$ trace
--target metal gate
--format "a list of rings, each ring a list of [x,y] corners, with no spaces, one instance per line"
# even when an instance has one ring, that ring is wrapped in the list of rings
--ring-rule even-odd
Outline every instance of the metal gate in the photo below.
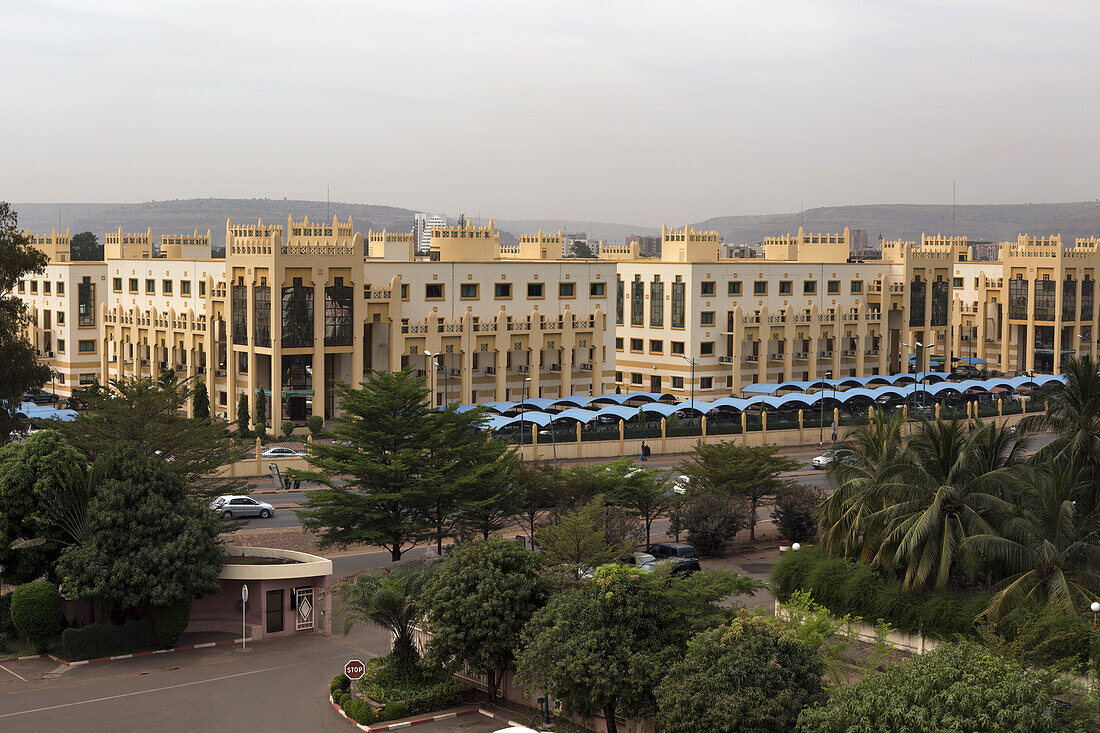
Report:
[[[296,614],[296,630],[300,631],[314,628],[314,618],[315,614],[314,601],[314,587],[298,588],[294,589]]]

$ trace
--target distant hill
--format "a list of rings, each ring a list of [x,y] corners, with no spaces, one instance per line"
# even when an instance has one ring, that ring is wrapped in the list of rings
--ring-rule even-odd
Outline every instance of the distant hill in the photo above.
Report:
[[[802,228],[815,232],[838,232],[846,226],[867,231],[869,243],[876,244],[878,237],[918,239],[922,233],[953,232],[975,239],[1015,240],[1019,233],[1061,234],[1067,243],[1077,237],[1100,236],[1100,202],[1041,204],[977,205],[957,206],[952,230],[952,206],[891,204],[814,208],[801,213]],[[290,214],[296,219],[307,216],[314,220],[352,216],[359,231],[376,230],[409,231],[415,210],[380,205],[276,199],[191,199],[138,203],[66,203],[60,205],[61,228],[69,228],[74,232],[89,230],[101,235],[120,226],[129,231],[143,231],[150,226],[156,235],[211,230],[214,248],[223,248],[226,218],[243,223],[263,220],[282,224]],[[660,232],[657,228],[616,223],[567,220],[494,220],[506,242],[523,233],[569,231],[585,232],[590,239],[622,244],[628,234],[652,235]],[[799,213],[716,217],[692,224],[696,228],[715,228],[728,243],[754,243],[769,235],[797,232],[800,220]],[[58,225],[59,204],[16,203],[20,227],[43,233]],[[670,220],[667,224],[681,228],[684,223]]]
[[[954,233],[976,239],[999,241],[1015,240],[1020,233],[1061,234],[1064,242],[1071,243],[1075,237],[1100,236],[1100,202],[990,205],[956,206],[952,228],[952,207],[948,205],[914,205],[894,204],[830,207],[811,209],[800,214],[803,228],[810,232],[840,232],[845,227],[867,230],[868,242],[874,245],[879,238],[919,240],[921,234]],[[736,243],[754,243],[769,235],[798,232],[800,218],[799,213],[773,215],[720,217],[693,224],[697,228],[707,227],[717,230],[726,241]]]

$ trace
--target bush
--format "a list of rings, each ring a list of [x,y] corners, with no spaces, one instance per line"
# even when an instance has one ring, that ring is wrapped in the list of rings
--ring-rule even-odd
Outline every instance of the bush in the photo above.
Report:
[[[341,706],[345,714],[354,721],[362,725],[367,725],[375,721],[375,715],[373,707],[365,700],[350,698]]]
[[[157,608],[153,610],[152,618],[156,643],[158,648],[165,649],[174,647],[189,623],[192,603],[191,598],[171,606]]]
[[[11,606],[10,610],[12,622],[21,637],[32,643],[37,653],[46,653],[46,641],[58,633],[61,623],[61,597],[56,587],[46,581],[35,581],[18,586],[11,595]]]
[[[676,525],[687,531],[689,540],[701,555],[721,555],[727,552],[738,530],[748,525],[750,513],[749,503],[744,499],[716,493],[708,493],[688,498],[676,513]]]
[[[443,668],[425,666],[420,660],[399,661],[389,656],[367,660],[364,675],[357,684],[360,692],[375,703],[384,704],[379,720],[391,720],[409,715],[452,707],[460,702],[462,687]]]
[[[882,674],[866,675],[852,685],[835,687],[826,705],[805,710],[799,718],[799,730],[817,733],[839,733],[854,730],[915,730],[973,732],[996,730],[1011,733],[1070,730],[1071,723],[1079,718],[1081,711],[1052,705],[1051,698],[1055,691],[1017,664],[998,658],[979,645],[968,643],[942,645],[936,649],[889,666]]]
[[[107,657],[149,650],[155,647],[156,638],[152,615],[139,620],[128,620],[122,625],[94,623],[79,629],[73,628],[66,629],[61,635],[62,649],[62,656],[69,661]]]
[[[823,499],[823,492],[819,489],[802,484],[795,484],[777,493],[775,509],[771,512],[777,528],[783,537],[792,542],[806,542],[814,538],[817,530],[816,509]]]
[[[343,673],[341,673],[335,677],[334,677],[330,685],[330,691],[335,698],[338,692],[347,692],[350,688],[350,679]]]
[[[0,643],[5,639],[14,637],[16,630],[11,619],[11,602],[12,594],[9,593],[0,595]]]
[[[386,704],[380,714],[379,720],[384,721],[394,720],[405,717],[412,714],[407,703],[394,701]]]
[[[315,438],[319,436],[323,429],[324,421],[322,417],[318,415],[311,415],[306,418],[306,424],[312,436]]]
[[[289,438],[293,432],[295,426],[292,421],[286,420],[281,425],[281,429],[284,437]]]

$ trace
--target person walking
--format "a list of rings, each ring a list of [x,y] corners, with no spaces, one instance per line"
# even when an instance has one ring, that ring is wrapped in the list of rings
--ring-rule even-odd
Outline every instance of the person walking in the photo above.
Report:
[[[651,453],[650,447],[642,440],[641,449],[641,459],[643,462],[647,462]]]

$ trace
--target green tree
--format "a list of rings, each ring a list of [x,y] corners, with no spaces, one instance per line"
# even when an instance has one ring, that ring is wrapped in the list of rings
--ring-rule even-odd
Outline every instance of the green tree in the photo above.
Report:
[[[43,581],[34,581],[19,586],[12,592],[10,602],[10,613],[12,623],[21,636],[31,642],[38,653],[46,653],[48,640],[60,631],[61,613],[61,598],[57,588],[53,584]]]
[[[645,530],[645,545],[649,546],[651,539],[651,530],[653,522],[678,503],[679,496],[671,490],[671,473],[654,470],[637,470],[630,459],[622,459],[612,464],[617,466],[621,464],[626,469],[607,494],[608,503],[625,509],[638,519],[642,520]]]
[[[891,665],[881,674],[866,675],[852,685],[834,688],[828,702],[821,706],[806,709],[799,718],[799,730],[816,733],[844,733],[862,730],[889,731],[956,731],[960,733],[982,733],[993,730],[1009,733],[1030,733],[1071,730],[1069,722],[1076,713],[1051,704],[1053,690],[1042,678],[1013,663],[998,658],[977,644],[967,642],[956,644],[944,644],[935,649]]]
[[[40,389],[50,378],[51,373],[49,367],[39,362],[34,348],[25,336],[24,330],[30,322],[30,316],[24,303],[13,294],[20,279],[29,274],[41,274],[47,263],[46,255],[28,244],[17,228],[17,215],[6,202],[0,202],[0,443],[6,442],[17,425],[16,413],[20,406],[23,394],[29,390]]]
[[[593,259],[598,256],[584,240],[576,240],[570,245],[569,249],[570,257],[577,258]]]
[[[476,496],[479,482],[493,492],[510,459],[498,443],[488,441],[476,410],[460,414],[453,407],[440,411],[429,409],[423,381],[408,372],[376,372],[358,389],[339,384],[337,391],[343,411],[335,426],[336,443],[315,445],[309,460],[318,472],[292,472],[295,476],[325,483],[329,488],[312,493],[299,515],[306,530],[317,533],[322,546],[368,543],[388,549],[394,562],[415,542],[442,538],[462,507],[462,499]]]
[[[743,616],[724,626],[699,634],[689,642],[686,654],[670,668],[656,689],[657,713],[655,719],[660,730],[666,733],[696,733],[701,730],[716,733],[768,733],[794,730],[800,713],[804,708],[824,702],[826,697],[822,682],[824,667],[821,657],[796,638],[792,633],[761,617]]]
[[[255,420],[254,424],[256,437],[264,437],[266,434],[267,408],[267,398],[263,390],[258,390],[256,395],[255,408]]]
[[[513,472],[513,480],[520,489],[522,498],[517,509],[516,517],[523,525],[529,539],[533,543],[537,529],[542,526],[547,515],[556,505],[557,497],[561,495],[560,485],[565,480],[562,471],[554,464],[538,461],[518,462]]]
[[[343,600],[341,611],[344,617],[344,634],[348,633],[357,624],[372,624],[390,632],[393,638],[393,657],[397,660],[415,659],[417,654],[414,638],[414,629],[424,617],[424,607],[422,603],[423,573],[399,566],[387,572],[360,576],[344,584],[342,588]]]
[[[824,493],[818,488],[796,483],[781,490],[776,497],[776,504],[772,514],[776,526],[782,536],[792,542],[806,542],[814,538],[817,530],[816,513],[824,497]]]
[[[633,544],[627,539],[610,540],[601,524],[605,508],[601,497],[597,497],[576,511],[565,514],[557,524],[551,524],[536,531],[537,543],[549,566],[563,567],[576,578],[580,578],[586,571],[623,556],[631,551]]]
[[[540,574],[542,562],[538,555],[512,542],[498,538],[460,544],[432,572],[425,586],[424,601],[433,638],[428,649],[432,657],[443,662],[465,663],[475,674],[486,676],[490,703],[495,702],[498,685],[519,647],[521,632],[534,614],[545,603],[548,593]]]
[[[1089,500],[1092,488],[1091,477],[1084,466],[1055,464],[1053,460],[1046,465],[1025,472],[1011,502],[998,503],[991,519],[994,529],[967,537],[961,544],[961,550],[969,555],[973,564],[995,563],[1007,575],[996,584],[987,612],[992,621],[998,621],[1013,610],[1032,603],[1050,605],[1069,615],[1077,616],[1095,600],[1100,599],[1100,512]]]
[[[248,395],[242,391],[239,396],[237,411],[237,437],[241,439],[245,439],[251,436],[251,420],[249,410]]]
[[[516,677],[529,690],[543,690],[562,703],[565,713],[590,717],[603,714],[609,733],[616,733],[616,715],[645,716],[654,712],[653,691],[677,653],[675,632],[667,620],[674,606],[663,591],[664,576],[610,564],[597,570],[592,582],[553,596],[546,607],[537,612],[523,632],[521,649],[516,658]]]
[[[165,367],[160,370],[158,381],[163,386],[169,386],[173,384],[177,381],[177,376],[175,370],[169,367]]]
[[[243,484],[240,480],[219,476],[220,469],[243,458],[248,447],[236,445],[224,423],[196,417],[187,418],[185,408],[197,388],[195,379],[165,383],[146,377],[128,377],[110,381],[110,388],[99,392],[88,391],[81,396],[87,403],[87,412],[71,422],[57,422],[55,426],[77,450],[92,460],[112,450],[117,444],[128,442],[137,445],[147,456],[162,458],[170,471],[182,477],[189,490],[203,496],[239,492]]]
[[[195,386],[192,398],[192,410],[194,418],[207,420],[210,419],[210,408],[209,395],[205,383],[199,380]]]
[[[53,430],[44,430],[30,436],[23,444],[9,444],[0,448],[0,562],[5,566],[4,580],[16,584],[30,581],[43,576],[53,577],[54,565],[60,554],[66,536],[61,529],[48,519],[48,507],[53,496],[61,490],[66,472],[84,467],[86,458],[66,442],[61,434]],[[24,543],[19,540],[34,541]]]
[[[90,231],[85,231],[72,235],[70,242],[70,259],[74,261],[95,261],[100,262],[104,261],[104,247],[100,243],[96,234]]]
[[[57,563],[57,572],[68,594],[93,602],[97,620],[104,620],[111,609],[128,610],[145,606],[164,607],[219,590],[218,575],[225,560],[225,552],[218,540],[221,525],[212,512],[187,496],[183,479],[164,460],[148,456],[139,445],[125,442],[95,461],[104,478],[88,503],[88,529],[82,544],[65,547]]]
[[[727,553],[738,531],[750,523],[750,505],[744,497],[720,493],[701,492],[684,498],[678,505],[671,521],[672,528],[676,532],[687,530],[689,540],[701,555],[723,555]]]
[[[744,446],[732,440],[714,444],[699,444],[694,447],[695,455],[681,464],[681,471],[690,478],[690,492],[712,492],[744,497],[749,501],[751,512],[749,520],[750,538],[755,542],[755,528],[758,509],[762,501],[773,496],[789,482],[779,477],[780,473],[801,467],[801,463],[777,454],[780,447],[774,445],[757,447]]]

